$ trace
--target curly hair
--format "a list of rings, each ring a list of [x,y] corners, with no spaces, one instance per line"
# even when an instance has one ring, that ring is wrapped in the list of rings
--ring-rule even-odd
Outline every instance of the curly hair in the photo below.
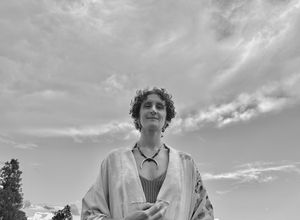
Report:
[[[146,100],[148,95],[153,94],[157,94],[164,102],[165,100],[166,108],[166,121],[169,122],[174,118],[176,114],[173,100],[172,99],[172,95],[167,92],[166,90],[167,89],[154,87],[155,88],[149,89],[148,88],[141,90],[137,90],[136,95],[132,101],[131,102],[131,107],[129,113],[133,119],[134,121],[135,128],[140,131],[141,131],[141,126],[139,122],[141,104]],[[169,125],[167,122],[163,128],[162,127],[162,132],[166,131],[165,130]]]

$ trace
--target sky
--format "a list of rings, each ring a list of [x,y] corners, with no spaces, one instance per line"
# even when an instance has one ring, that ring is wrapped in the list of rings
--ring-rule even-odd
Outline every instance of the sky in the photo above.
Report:
[[[13,158],[19,159],[23,186],[24,199],[36,203],[45,203],[54,205],[79,204],[84,195],[95,180],[102,160],[114,148],[133,146],[139,135],[135,129],[129,114],[130,103],[138,89],[155,86],[165,88],[172,94],[177,114],[164,134],[163,141],[174,148],[191,154],[197,163],[215,210],[215,217],[219,220],[277,220],[298,218],[300,199],[300,152],[299,148],[300,102],[300,0],[210,0],[204,1],[188,0],[144,1],[122,0],[9,0],[0,3],[0,165]]]

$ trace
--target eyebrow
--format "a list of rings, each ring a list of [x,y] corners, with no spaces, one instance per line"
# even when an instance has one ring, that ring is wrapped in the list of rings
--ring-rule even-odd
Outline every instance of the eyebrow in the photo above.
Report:
[[[149,100],[147,101],[145,101],[144,104],[153,103],[155,103],[165,105],[165,103],[161,101],[156,101],[158,102]]]

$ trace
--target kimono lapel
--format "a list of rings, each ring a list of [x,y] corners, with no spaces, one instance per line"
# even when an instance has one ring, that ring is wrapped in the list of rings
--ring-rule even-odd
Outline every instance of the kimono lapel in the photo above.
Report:
[[[162,185],[156,200],[162,200],[166,201],[170,203],[175,200],[178,200],[180,195],[181,195],[181,188],[182,190],[181,183],[182,183],[181,179],[181,175],[182,171],[180,166],[181,162],[178,154],[176,150],[170,147],[168,147],[170,151],[169,152],[169,162],[167,171],[165,179]]]
[[[182,179],[183,181],[182,172],[183,174],[180,158],[178,152],[174,149],[170,147],[167,147],[170,149],[169,154],[169,163],[167,173],[164,181],[157,197],[157,201],[161,200],[166,201],[170,204],[169,205],[164,217],[163,220],[170,220],[179,219],[178,213],[180,216],[181,210],[181,205],[180,200],[181,202],[182,188]]]
[[[122,173],[124,184],[126,188],[128,198],[127,198],[129,203],[137,203],[146,202],[146,200],[145,196],[139,176],[139,175],[135,159],[133,154],[130,148],[128,148],[125,153],[125,157],[122,158],[122,162],[123,166]]]

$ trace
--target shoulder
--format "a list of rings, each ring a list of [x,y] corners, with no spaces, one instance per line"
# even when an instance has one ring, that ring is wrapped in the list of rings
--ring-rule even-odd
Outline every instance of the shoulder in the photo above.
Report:
[[[184,166],[185,167],[194,172],[198,171],[197,170],[197,166],[192,156],[191,155],[191,154],[185,152],[179,151],[179,153],[178,151],[179,157],[181,161],[181,162]]]
[[[181,160],[192,161],[193,161],[192,156],[188,153],[180,151],[178,151],[178,154],[181,159]]]
[[[109,151],[104,159],[106,161],[114,160],[120,158],[125,155],[127,154],[132,150],[128,147],[118,147],[120,148],[111,149],[113,150]]]
[[[193,159],[192,157],[191,154],[181,151],[180,151],[168,146],[169,149],[176,154],[177,154],[182,161],[191,161],[192,163]]]
[[[181,160],[193,161],[191,160],[193,160],[191,155],[185,152],[181,151],[178,150],[168,145],[164,145],[170,150],[170,153],[177,154]]]
[[[178,156],[176,156],[181,162],[182,163],[190,166],[194,166],[194,160],[191,155],[191,154],[181,151],[177,150],[173,148],[169,147],[172,153]]]
[[[118,155],[119,154],[124,153],[131,150],[129,149],[131,148],[125,147],[118,147],[120,148],[116,148],[110,151],[109,150],[108,156]]]
[[[101,162],[101,169],[102,171],[107,170],[113,169],[114,167],[118,167],[124,157],[128,157],[129,153],[131,149],[130,148],[122,147],[120,148],[116,148],[109,151],[104,157]]]

